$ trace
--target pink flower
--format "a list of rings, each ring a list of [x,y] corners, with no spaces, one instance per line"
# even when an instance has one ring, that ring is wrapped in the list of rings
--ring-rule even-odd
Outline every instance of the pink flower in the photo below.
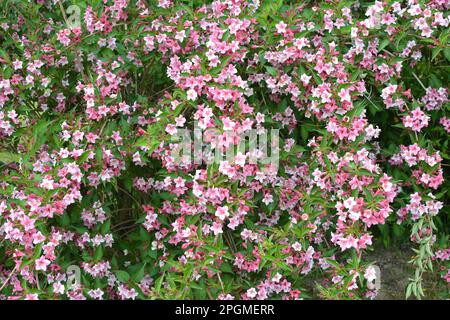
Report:
[[[189,89],[187,92],[187,99],[190,100],[195,101],[197,98],[197,92],[193,89]]]
[[[300,252],[302,248],[302,247],[301,243],[297,242],[295,242],[292,246],[292,247],[295,251]]]
[[[369,266],[366,270],[364,274],[364,278],[368,280],[369,282],[373,282],[377,277],[375,268],[373,266]]]
[[[430,118],[419,108],[416,108],[408,115],[402,118],[403,124],[406,127],[412,128],[412,130],[416,132],[420,132],[422,128],[428,126],[428,122]]]
[[[309,84],[309,83],[312,77],[313,76],[309,76],[305,74],[302,74],[300,78],[300,79],[305,87],[306,86]]]
[[[39,300],[38,295],[39,294],[33,293],[28,293],[30,294],[26,294],[25,299],[26,300]]]
[[[53,285],[53,292],[59,294],[64,294],[65,290],[64,286],[59,282],[55,282]]]
[[[283,34],[287,31],[286,30],[287,24],[286,24],[282,21],[281,21],[275,26],[278,33]]]
[[[340,246],[342,251],[352,248],[357,248],[358,244],[358,242],[356,238],[352,235],[350,235],[346,237],[341,237],[340,241],[339,239],[338,242],[339,246]]]
[[[252,288],[248,289],[246,293],[247,297],[251,298],[252,299],[256,297],[257,296],[257,292],[255,288]]]
[[[46,271],[47,269],[47,267],[50,263],[50,261],[44,258],[46,257],[42,256],[36,260],[35,263],[35,269],[38,270]]]
[[[240,152],[239,152],[235,155],[234,160],[235,164],[240,165],[238,166],[244,167],[246,159],[246,156],[244,155]]]
[[[168,124],[165,129],[165,130],[168,134],[173,135],[177,133],[177,130],[176,125],[172,124]]]
[[[181,115],[175,118],[177,128],[178,127],[183,127],[186,121],[186,119]]]
[[[40,184],[41,187],[48,190],[53,190],[54,188],[54,181],[51,179],[47,178],[43,178]]]
[[[222,226],[222,224],[218,222],[214,222],[210,229],[211,229],[211,230],[214,234],[216,236],[221,233],[223,233]]]
[[[215,213],[215,216],[219,217],[222,221],[226,219],[229,215],[229,210],[227,206],[222,206],[224,207],[218,207]]]
[[[57,40],[63,44],[64,46],[68,46],[69,45],[71,41],[69,37],[68,37],[70,34],[70,30],[68,29],[63,29],[59,31],[57,35]]]

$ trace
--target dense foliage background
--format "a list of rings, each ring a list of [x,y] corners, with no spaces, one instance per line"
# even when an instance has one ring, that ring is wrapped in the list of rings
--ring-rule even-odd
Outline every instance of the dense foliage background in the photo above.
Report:
[[[93,0],[87,1],[1,0],[0,17],[0,299],[295,299],[302,298],[347,299],[374,298],[376,271],[364,254],[379,243],[389,247],[407,243],[412,249],[411,260],[413,270],[404,296],[422,297],[430,291],[422,281],[429,274],[442,283],[436,297],[449,298],[450,267],[448,191],[448,135],[450,131],[448,80],[450,55],[448,1],[259,1],[225,0],[211,1]],[[193,127],[195,120],[202,129],[215,128],[220,134],[213,148],[235,150],[240,135],[252,129],[280,129],[280,164],[278,170],[263,163],[247,164],[248,154],[240,154],[234,163],[223,161],[209,165],[174,161],[175,144],[171,138],[180,129]],[[80,280],[75,282],[67,271],[80,269]]]

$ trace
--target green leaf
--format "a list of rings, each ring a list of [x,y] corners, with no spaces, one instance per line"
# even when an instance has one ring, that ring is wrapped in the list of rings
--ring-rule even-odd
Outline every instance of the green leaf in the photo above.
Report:
[[[269,66],[265,66],[266,71],[271,75],[274,77],[276,77],[278,74],[277,70],[274,68]]]
[[[142,265],[133,275],[132,279],[136,282],[140,282],[144,276],[145,266],[145,264],[142,264]]]
[[[233,270],[230,264],[228,263],[222,263],[222,266],[221,264],[220,270],[224,271],[222,272],[233,273]]]
[[[0,162],[7,164],[10,163],[15,162],[19,162],[21,158],[20,155],[8,152],[0,152]]]
[[[8,79],[12,77],[10,76],[12,76],[14,72],[12,68],[8,67],[5,70],[4,68],[3,74],[3,78]]]
[[[406,292],[406,299],[407,299],[411,296],[412,292],[412,288],[413,284],[412,282],[408,284]]]
[[[161,289],[162,283],[165,276],[165,271],[162,276],[159,278],[158,279],[155,284],[156,293],[157,292],[159,293]]]
[[[443,50],[444,54],[444,55],[449,62],[450,60],[450,48],[446,48]]]
[[[98,261],[103,257],[103,246],[98,246],[95,251],[94,258],[97,262]]]
[[[442,50],[442,48],[438,47],[437,47],[433,49],[432,52],[432,59],[430,60],[434,61],[437,56]]]
[[[65,227],[68,227],[70,224],[70,218],[68,213],[66,213],[62,215],[59,220],[60,220],[60,224]]]
[[[118,280],[124,283],[128,282],[130,278],[130,276],[126,271],[120,270],[121,271],[116,271],[115,274]]]
[[[379,46],[379,50],[381,51],[382,50],[391,42],[389,38],[387,38],[382,41],[381,42]]]

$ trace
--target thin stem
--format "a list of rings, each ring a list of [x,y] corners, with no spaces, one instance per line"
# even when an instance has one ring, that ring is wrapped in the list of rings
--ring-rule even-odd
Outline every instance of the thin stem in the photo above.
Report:
[[[418,77],[413,71],[412,74],[416,79],[422,87],[425,91],[426,89],[426,88],[419,78]]]
[[[13,275],[14,274],[15,274],[17,267],[17,265],[16,265],[7,278],[0,288],[0,291],[2,291],[9,281]]]

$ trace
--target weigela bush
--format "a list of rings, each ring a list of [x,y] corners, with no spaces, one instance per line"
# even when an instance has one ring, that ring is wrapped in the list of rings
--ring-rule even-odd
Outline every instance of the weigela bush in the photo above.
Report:
[[[51,1],[3,0],[0,17],[0,166],[0,299],[299,299],[303,298],[346,299],[375,298],[377,271],[365,254],[379,241],[386,245],[401,241],[411,244],[413,269],[405,295],[424,296],[423,278],[435,271],[443,283],[450,283],[446,165],[450,121],[447,82],[450,61],[448,0],[368,1],[295,1],[223,0],[209,1],[133,0]],[[232,161],[222,159],[206,164],[208,153],[200,153],[200,162],[184,157],[177,161],[180,142],[174,139],[179,133],[196,129],[212,133],[203,139],[201,149],[234,153],[246,133],[256,130],[258,136],[267,130],[279,133],[278,147],[272,145],[280,163],[265,162],[265,152],[238,152]],[[446,284],[442,296],[450,297]]]

